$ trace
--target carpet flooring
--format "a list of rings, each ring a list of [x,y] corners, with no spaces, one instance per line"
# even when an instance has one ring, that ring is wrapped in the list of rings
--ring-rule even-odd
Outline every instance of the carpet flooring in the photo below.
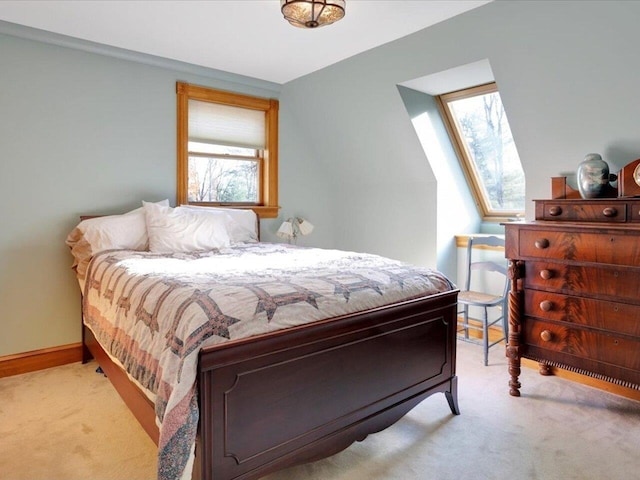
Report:
[[[437,394],[427,399],[391,428],[374,435],[327,459],[274,473],[264,478],[270,480],[456,480],[460,479],[487,480],[623,480],[640,477],[640,403],[556,377],[540,377],[535,370],[522,369],[522,398],[508,396],[506,360],[499,348],[491,350],[489,367],[482,367],[481,347],[459,342],[458,363],[460,416],[451,415],[444,395]],[[0,480],[152,480],[155,476],[155,446],[139,426],[106,378],[95,373],[96,364],[73,364],[18,376],[0,379]]]

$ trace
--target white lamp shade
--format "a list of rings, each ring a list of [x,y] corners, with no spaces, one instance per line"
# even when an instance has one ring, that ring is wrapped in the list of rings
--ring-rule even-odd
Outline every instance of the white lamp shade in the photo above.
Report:
[[[279,237],[288,239],[293,237],[294,236],[294,232],[292,223],[288,220],[284,221],[276,233]]]
[[[310,222],[304,219],[298,219],[298,226],[301,234],[303,235],[307,235],[311,233],[313,231],[314,227]]]

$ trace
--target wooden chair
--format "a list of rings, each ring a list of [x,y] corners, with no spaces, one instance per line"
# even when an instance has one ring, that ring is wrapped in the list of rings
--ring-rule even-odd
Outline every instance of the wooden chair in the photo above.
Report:
[[[510,286],[505,260],[504,264],[495,261],[475,260],[477,253],[481,250],[476,247],[483,246],[496,248],[504,250],[505,240],[495,236],[487,237],[470,237],[468,244],[467,259],[467,275],[464,290],[459,293],[458,304],[463,307],[457,314],[462,314],[462,320],[459,324],[458,331],[458,338],[465,341],[482,344],[484,348],[484,365],[488,366],[488,356],[489,348],[505,340],[508,335],[508,320],[507,297]],[[487,289],[487,280],[489,276],[498,278],[504,285],[502,294],[489,293]],[[469,307],[477,307],[482,308],[483,312],[482,318],[476,319],[481,325],[470,323]],[[489,327],[501,322],[502,337],[494,341],[489,340]],[[489,319],[489,308],[494,308],[500,310],[500,314],[497,318]],[[469,335],[470,329],[482,332],[482,337],[478,340]]]

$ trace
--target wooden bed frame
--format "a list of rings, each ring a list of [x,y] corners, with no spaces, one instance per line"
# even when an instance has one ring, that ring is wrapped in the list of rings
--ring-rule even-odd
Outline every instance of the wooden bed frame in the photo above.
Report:
[[[255,479],[280,469],[330,456],[367,437],[392,425],[425,398],[436,392],[443,392],[453,413],[458,414],[456,363],[456,315],[457,291],[452,291],[263,335],[224,343],[200,351],[198,372],[200,419],[193,478],[205,480]],[[84,360],[94,357],[143,427],[157,444],[158,432],[152,403],[100,347],[89,329],[83,327]]]

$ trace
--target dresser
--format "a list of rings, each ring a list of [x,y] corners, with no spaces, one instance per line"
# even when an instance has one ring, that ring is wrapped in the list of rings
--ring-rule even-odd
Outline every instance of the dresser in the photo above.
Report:
[[[539,362],[541,374],[549,374],[551,366],[574,371],[640,391],[640,199],[614,199],[591,200],[535,200],[535,222],[505,224],[506,245],[505,254],[509,261],[511,288],[509,295],[509,336],[507,350],[510,379],[510,395],[519,396],[521,385],[519,381],[521,357]]]

